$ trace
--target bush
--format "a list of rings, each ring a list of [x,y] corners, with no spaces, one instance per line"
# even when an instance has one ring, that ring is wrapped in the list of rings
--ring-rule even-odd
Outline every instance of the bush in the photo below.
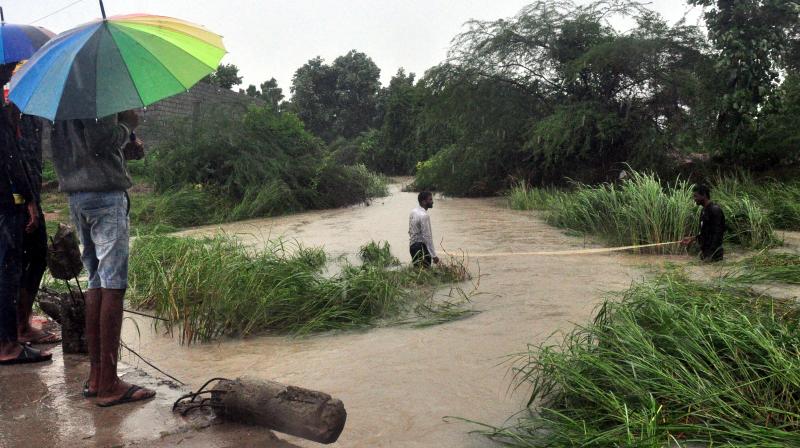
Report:
[[[193,209],[178,207],[176,211],[156,209],[168,207],[167,201],[158,201],[142,213],[167,217],[170,224],[180,227],[184,223],[195,225],[205,215],[205,223],[263,217],[320,208],[340,207],[365,201],[372,197],[386,194],[386,180],[370,172],[362,166],[344,166],[326,157],[321,141],[304,130],[302,122],[294,115],[287,113],[279,114],[267,108],[252,108],[243,116],[220,111],[203,113],[194,127],[189,122],[178,122],[168,135],[167,141],[158,148],[148,161],[150,169],[147,173],[157,192],[187,204],[192,201]],[[187,217],[166,216],[185,210]]]

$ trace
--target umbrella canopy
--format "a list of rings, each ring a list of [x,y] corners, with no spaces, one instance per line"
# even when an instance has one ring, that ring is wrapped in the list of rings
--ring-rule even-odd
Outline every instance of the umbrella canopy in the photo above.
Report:
[[[9,98],[23,113],[55,120],[98,118],[126,110],[140,108],[165,98],[185,91],[217,68],[225,50],[221,37],[197,25],[169,17],[135,14],[94,21],[58,35],[39,50],[12,78]]]
[[[0,25],[0,64],[5,64],[22,61],[28,59],[41,47],[54,36],[54,33],[40,27],[25,25],[13,24],[2,22]]]

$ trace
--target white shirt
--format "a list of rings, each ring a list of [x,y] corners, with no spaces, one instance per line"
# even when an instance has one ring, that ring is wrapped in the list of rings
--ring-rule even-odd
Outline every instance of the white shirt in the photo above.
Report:
[[[432,257],[437,257],[435,246],[433,242],[430,218],[426,210],[422,207],[418,206],[411,211],[409,219],[409,232],[410,244],[421,243],[425,244]]]

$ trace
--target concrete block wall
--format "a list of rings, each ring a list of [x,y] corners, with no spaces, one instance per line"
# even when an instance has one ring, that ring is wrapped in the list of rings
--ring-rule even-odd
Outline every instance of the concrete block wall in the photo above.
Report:
[[[177,120],[191,120],[204,110],[223,108],[229,109],[232,113],[243,112],[251,105],[262,106],[266,104],[263,100],[225,89],[206,83],[200,82],[186,92],[167,98],[149,106],[141,114],[142,122],[136,134],[145,144],[147,148],[155,148],[163,140],[164,134],[168,129],[171,122]]]

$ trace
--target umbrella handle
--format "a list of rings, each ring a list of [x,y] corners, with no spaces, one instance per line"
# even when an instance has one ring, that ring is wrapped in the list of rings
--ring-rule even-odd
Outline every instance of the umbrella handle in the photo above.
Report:
[[[0,7],[0,22],[4,23],[5,22],[4,18],[3,9],[4,8]]]
[[[106,20],[106,14],[103,2],[103,0],[99,0],[100,7],[103,20]]]

